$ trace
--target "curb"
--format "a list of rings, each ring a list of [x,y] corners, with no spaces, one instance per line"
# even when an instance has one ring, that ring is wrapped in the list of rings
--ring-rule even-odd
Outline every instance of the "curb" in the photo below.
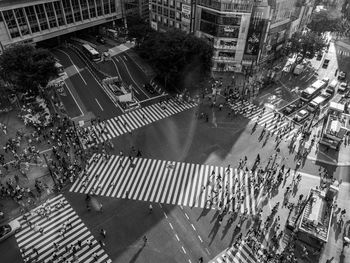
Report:
[[[315,158],[316,157],[307,157],[307,159],[312,161],[319,162],[326,164],[337,166],[350,166],[350,162],[335,162],[327,161]]]

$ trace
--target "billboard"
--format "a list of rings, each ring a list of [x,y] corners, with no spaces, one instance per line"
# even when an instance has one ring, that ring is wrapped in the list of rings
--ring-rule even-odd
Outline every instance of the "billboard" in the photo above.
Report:
[[[182,14],[181,21],[186,23],[190,23],[191,15],[191,6],[183,4],[182,5]]]
[[[266,20],[263,15],[264,12],[259,12],[256,9],[251,18],[251,19],[248,31],[246,44],[245,49],[245,54],[248,55],[252,55],[256,56],[259,54],[259,50],[261,42],[262,40],[263,42],[263,33]]]

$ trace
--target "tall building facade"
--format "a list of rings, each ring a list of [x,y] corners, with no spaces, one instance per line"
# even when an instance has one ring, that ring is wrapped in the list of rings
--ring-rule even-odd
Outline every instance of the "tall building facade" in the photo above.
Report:
[[[218,71],[232,71],[241,72],[246,68],[251,68],[258,64],[270,61],[275,58],[281,52],[286,41],[295,31],[300,30],[309,22],[314,4],[314,0],[197,0],[150,0],[150,25],[154,30],[164,31],[170,28],[177,28],[205,39],[214,46],[213,66],[213,70]]]
[[[3,46],[18,43],[33,43],[56,37],[61,35],[110,22],[122,18],[122,14],[121,1],[117,0],[33,0],[29,1],[21,0],[0,0],[0,41]]]

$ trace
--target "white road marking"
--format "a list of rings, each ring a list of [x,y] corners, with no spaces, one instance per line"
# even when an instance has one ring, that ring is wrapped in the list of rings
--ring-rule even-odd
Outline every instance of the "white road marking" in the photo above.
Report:
[[[187,255],[186,251],[182,245],[182,249],[185,255],[186,253]]]
[[[193,224],[191,224],[192,228],[196,231],[196,230]]]
[[[69,59],[79,75],[85,84],[86,86],[87,84],[87,83],[83,77],[82,76],[80,72],[69,55],[69,54],[62,50],[59,49],[57,50],[65,54]]]
[[[181,241],[180,240],[177,234],[175,234],[175,238],[176,236],[177,241]]]
[[[81,112],[81,115],[80,116],[84,115],[84,114],[80,106],[76,100],[76,99],[73,95],[68,85],[65,83],[66,86],[73,99],[78,107],[80,112]]]
[[[174,229],[171,223],[169,221],[169,224],[172,230]]]
[[[203,241],[199,235],[198,236],[199,240],[203,243]]]
[[[104,111],[104,110],[101,105],[97,99],[96,97],[95,100],[97,104],[98,104],[102,111]]]

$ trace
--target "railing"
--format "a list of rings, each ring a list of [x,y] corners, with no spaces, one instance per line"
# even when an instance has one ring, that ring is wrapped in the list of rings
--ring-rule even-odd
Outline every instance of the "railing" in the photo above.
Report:
[[[222,0],[224,1],[210,0],[199,0],[199,5],[221,11],[227,11],[244,12],[248,12],[248,13],[252,11],[253,4],[253,0],[232,0],[228,1]]]

